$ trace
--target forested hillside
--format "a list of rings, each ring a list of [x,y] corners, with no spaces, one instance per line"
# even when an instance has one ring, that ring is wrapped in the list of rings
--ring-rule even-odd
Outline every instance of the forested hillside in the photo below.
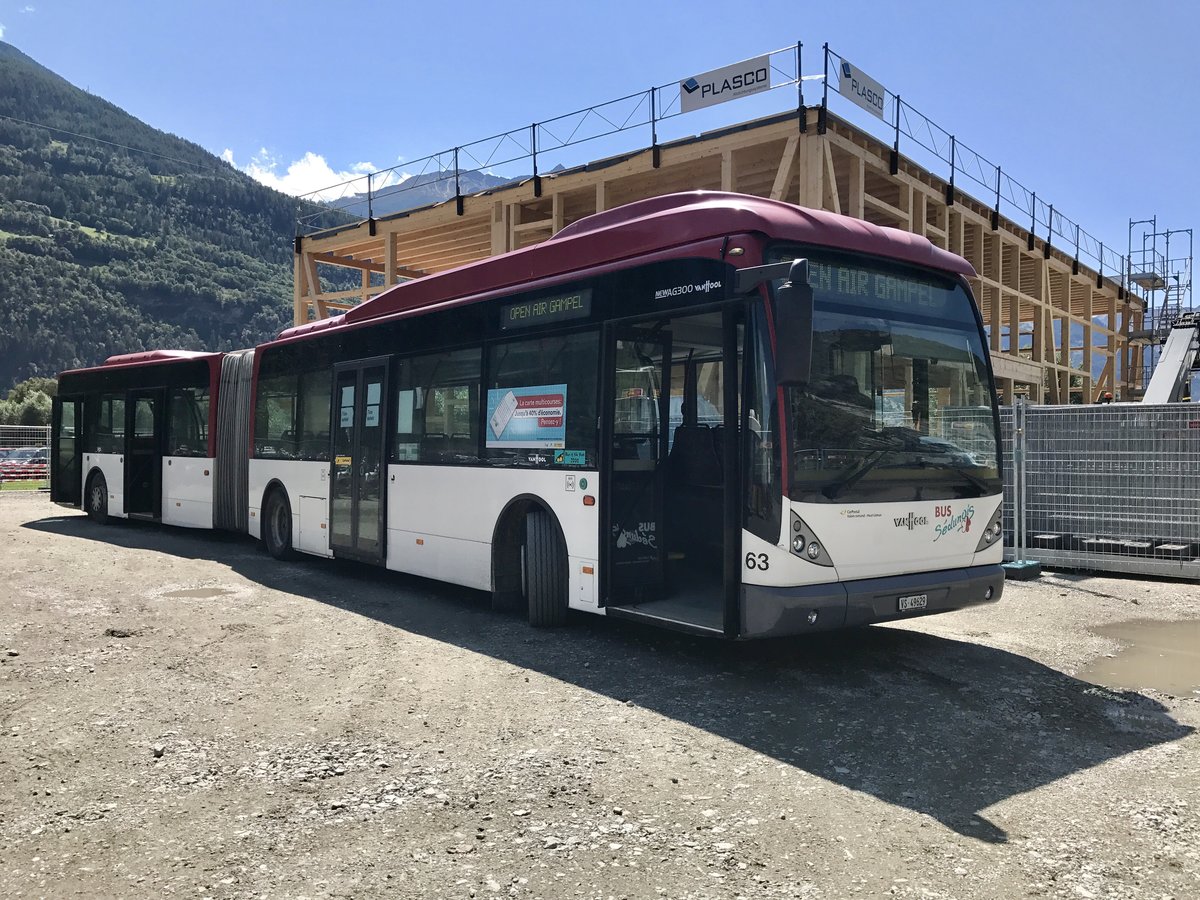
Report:
[[[223,349],[253,345],[290,324],[291,243],[297,201],[258,184],[197,145],[152,128],[109,103],[75,87],[7,44],[0,45],[0,159],[0,395],[16,380],[100,361],[109,354],[158,347]],[[102,143],[62,132],[102,139]]]

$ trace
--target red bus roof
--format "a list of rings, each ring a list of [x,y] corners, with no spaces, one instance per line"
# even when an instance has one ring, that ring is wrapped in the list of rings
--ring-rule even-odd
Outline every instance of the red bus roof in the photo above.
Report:
[[[878,226],[859,219],[754,196],[723,192],[695,191],[649,198],[586,217],[563,228],[548,241],[397,285],[339,316],[283,330],[276,339],[286,339],[405,312],[447,301],[564,274],[588,267],[730,234],[757,232],[779,240],[877,255],[970,277],[976,274],[971,265],[960,257],[933,245],[928,239],[899,229]]]
[[[153,350],[110,356],[99,366],[63,371],[59,376],[110,370],[120,368],[199,360],[209,360],[211,369],[212,362],[221,358],[225,354],[218,352],[188,351],[179,350]]]

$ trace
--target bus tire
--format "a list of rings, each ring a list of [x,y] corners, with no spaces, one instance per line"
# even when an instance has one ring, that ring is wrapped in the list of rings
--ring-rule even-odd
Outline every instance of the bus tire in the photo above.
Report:
[[[281,489],[277,488],[270,491],[264,504],[262,530],[264,543],[269,554],[277,560],[292,560],[298,556],[292,545],[292,516],[289,502],[286,493]]]
[[[524,578],[529,623],[536,628],[562,625],[566,622],[568,584],[566,550],[552,516],[544,510],[533,510],[525,517],[526,537],[524,551]]]
[[[85,509],[86,514],[94,523],[102,525],[108,521],[108,496],[106,480],[101,472],[96,471],[89,477],[84,497]]]

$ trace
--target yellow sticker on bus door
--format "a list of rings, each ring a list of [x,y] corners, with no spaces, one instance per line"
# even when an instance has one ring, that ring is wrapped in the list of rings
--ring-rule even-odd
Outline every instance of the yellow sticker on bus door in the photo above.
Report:
[[[352,465],[352,456],[335,456],[335,464],[338,466],[348,466]]]

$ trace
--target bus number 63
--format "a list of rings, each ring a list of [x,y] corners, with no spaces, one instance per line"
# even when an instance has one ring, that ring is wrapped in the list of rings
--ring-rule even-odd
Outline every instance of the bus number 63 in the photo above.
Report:
[[[746,567],[749,569],[769,570],[769,559],[767,553],[747,553],[745,561]]]

